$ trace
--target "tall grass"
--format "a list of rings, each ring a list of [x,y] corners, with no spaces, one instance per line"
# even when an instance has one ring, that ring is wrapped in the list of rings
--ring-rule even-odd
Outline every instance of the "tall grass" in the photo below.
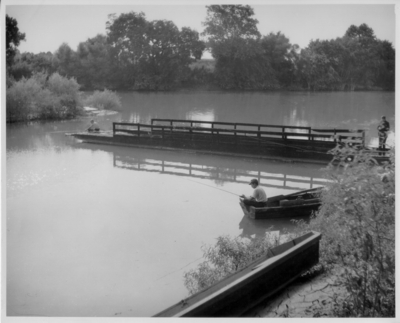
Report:
[[[36,73],[29,79],[23,78],[17,82],[13,82],[10,87],[6,89],[6,118],[7,122],[27,121],[41,119],[61,119],[74,117],[79,113],[81,105],[81,101],[79,89],[79,85],[74,78],[69,79],[61,76],[57,73],[48,76],[44,73]]]

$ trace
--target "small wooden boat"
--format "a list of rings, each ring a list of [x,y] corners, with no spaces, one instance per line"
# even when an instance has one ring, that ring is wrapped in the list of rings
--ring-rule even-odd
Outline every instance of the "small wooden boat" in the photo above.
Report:
[[[193,295],[155,315],[155,317],[237,317],[285,287],[292,282],[299,276],[314,265],[318,263],[319,259],[319,242],[321,238],[321,234],[317,232],[310,232],[302,236],[278,246],[269,250],[268,253],[244,268],[220,281],[204,290]]]
[[[244,214],[253,219],[263,219],[282,218],[306,216],[311,214],[314,211],[318,210],[321,205],[320,193],[324,187],[315,188],[298,192],[287,195],[281,195],[268,198],[267,206],[259,208],[252,206],[246,206],[241,200],[240,205],[243,210]]]

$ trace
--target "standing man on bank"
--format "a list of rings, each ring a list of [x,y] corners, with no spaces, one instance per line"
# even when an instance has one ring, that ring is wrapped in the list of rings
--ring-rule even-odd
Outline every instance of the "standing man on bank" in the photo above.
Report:
[[[259,183],[257,179],[252,179],[249,184],[250,185],[251,185],[254,190],[252,196],[246,197],[247,196],[241,194],[240,199],[245,205],[250,206],[261,207],[265,207],[267,203],[267,196],[263,188],[259,186]]]
[[[381,121],[378,126],[377,129],[378,129],[379,143],[379,150],[383,150],[384,151],[386,147],[385,144],[388,136],[387,133],[390,129],[390,125],[385,116],[382,116]]]

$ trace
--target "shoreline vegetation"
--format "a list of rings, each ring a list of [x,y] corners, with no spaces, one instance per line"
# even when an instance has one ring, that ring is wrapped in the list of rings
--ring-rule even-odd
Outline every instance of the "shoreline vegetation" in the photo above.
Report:
[[[76,117],[82,113],[83,100],[81,91],[94,91],[99,104],[105,106],[110,103],[118,108],[119,100],[114,91],[395,91],[395,50],[392,43],[377,38],[371,28],[365,24],[358,26],[351,25],[341,37],[329,40],[312,40],[304,50],[294,44],[281,32],[262,35],[258,30],[253,8],[247,5],[209,5],[203,22],[204,30],[200,33],[187,27],[178,28],[173,21],[161,20],[149,21],[143,12],[129,12],[118,15],[110,14],[105,27],[106,32],[80,43],[75,51],[65,42],[54,52],[34,54],[27,52],[21,53],[18,49],[20,42],[25,40],[25,34],[19,31],[17,20],[6,14],[6,97],[7,122],[39,120],[58,120]],[[201,59],[206,50],[211,53],[213,59]]]
[[[390,153],[390,162],[382,166],[377,165],[367,153],[348,148],[334,148],[337,154],[339,149],[356,157],[349,163],[344,156],[337,166],[328,166],[325,170],[325,177],[330,180],[322,194],[322,205],[319,211],[312,216],[309,222],[296,221],[297,229],[286,236],[290,238],[312,231],[323,233],[320,245],[320,262],[299,279],[295,285],[303,285],[300,289],[307,290],[307,285],[326,283],[337,287],[328,289],[327,300],[318,308],[311,308],[315,317],[395,317],[395,158],[394,151]],[[185,284],[191,295],[242,268],[279,242],[279,237],[271,240],[267,231],[265,238],[233,238],[225,236],[218,237],[215,246],[203,246],[204,261],[195,268],[184,274]],[[270,316],[274,313],[287,317],[292,313],[298,317],[310,315],[299,311],[292,311],[279,309],[273,297],[256,308],[252,315]],[[266,306],[269,311],[262,311]],[[337,295],[339,288],[341,293]],[[297,300],[297,306],[301,303]]]
[[[94,110],[101,111],[118,111],[121,107],[121,103],[120,99],[116,93],[106,89],[103,91],[94,91],[94,94],[88,95],[79,91],[79,85],[74,78],[68,78],[55,73],[50,76],[44,73],[37,73],[28,79],[23,78],[19,81],[12,84],[6,91],[6,122],[8,123],[50,120],[61,120],[74,118],[90,114],[95,114]]]
[[[50,75],[57,73],[61,76],[75,79],[82,91],[88,91],[108,89],[114,91],[148,91],[201,90],[244,91],[378,91],[395,91],[395,50],[391,42],[378,39],[373,30],[367,24],[351,25],[344,34],[334,39],[320,40],[311,40],[306,48],[301,48],[296,44],[292,44],[287,36],[280,32],[263,35],[259,32],[253,8],[247,5],[209,5],[203,23],[204,29],[200,32],[187,27],[178,28],[173,21],[161,20],[150,21],[143,12],[130,12],[117,15],[111,13],[105,26],[105,32],[80,43],[75,51],[66,43],[62,43],[56,51],[36,54],[18,51],[18,44],[25,39],[25,35],[19,31],[17,21],[6,15],[7,42],[7,87],[23,78],[27,79],[40,72]],[[201,59],[206,51],[210,52],[213,59]]]
[[[207,5],[207,14],[203,23],[204,30],[200,33],[187,27],[178,28],[172,21],[162,20],[149,21],[143,12],[133,12],[109,15],[105,28],[106,32],[80,43],[75,51],[65,42],[54,52],[34,54],[27,52],[21,53],[18,49],[20,42],[25,40],[25,34],[20,32],[17,20],[6,15],[6,68],[7,122],[39,120],[60,120],[79,116],[82,111],[82,91],[95,91],[98,100],[112,102],[113,108],[120,104],[115,91],[395,91],[395,50],[391,42],[379,40],[368,25],[350,26],[343,36],[328,40],[312,40],[304,50],[294,44],[281,32],[262,35],[258,30],[253,8],[247,5]],[[206,50],[211,53],[213,59],[201,59]]]

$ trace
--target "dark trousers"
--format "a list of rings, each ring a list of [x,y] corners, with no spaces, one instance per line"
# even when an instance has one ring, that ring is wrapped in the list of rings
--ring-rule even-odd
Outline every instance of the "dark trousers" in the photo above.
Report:
[[[379,147],[378,151],[379,150],[385,151],[386,145],[385,145],[387,138],[387,134],[385,133],[381,133],[380,131],[379,136]],[[384,151],[382,154],[380,151],[379,155],[385,155]]]
[[[257,202],[256,200],[252,200],[244,199],[242,200],[244,204],[248,206],[261,207],[265,207],[267,203],[265,202]]]

